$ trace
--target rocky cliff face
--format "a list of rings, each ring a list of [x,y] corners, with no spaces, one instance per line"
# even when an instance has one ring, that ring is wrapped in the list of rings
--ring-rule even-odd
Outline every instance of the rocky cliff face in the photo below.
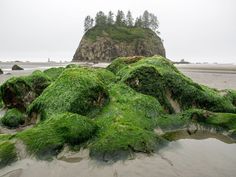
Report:
[[[75,53],[73,59],[74,62],[81,61],[103,61],[108,62],[118,57],[125,56],[147,56],[160,55],[165,57],[165,50],[162,41],[159,36],[156,35],[152,30],[148,29],[139,28],[131,27],[133,28],[123,27],[110,26],[106,27],[95,27],[89,30],[83,37],[78,48]]]

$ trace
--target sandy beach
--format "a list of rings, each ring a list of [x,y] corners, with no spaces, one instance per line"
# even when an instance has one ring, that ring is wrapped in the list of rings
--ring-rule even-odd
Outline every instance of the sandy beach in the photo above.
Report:
[[[171,142],[168,146],[162,149],[158,152],[151,155],[141,154],[137,154],[134,158],[123,161],[121,160],[114,163],[108,163],[92,160],[88,156],[88,152],[86,151],[72,154],[60,160],[56,159],[49,161],[40,161],[31,158],[27,158],[17,162],[3,169],[1,169],[0,174],[1,177],[40,177],[44,176],[51,177],[109,177],[198,177],[202,176],[207,177],[234,177],[236,172],[235,166],[236,160],[236,156],[233,155],[236,149],[236,144],[227,144],[216,139],[210,139],[201,140],[185,139]]]
[[[177,68],[187,76],[191,78],[194,81],[201,84],[206,85],[210,87],[220,89],[220,90],[225,89],[236,89],[236,65],[230,64],[184,64],[182,65],[176,65]]]

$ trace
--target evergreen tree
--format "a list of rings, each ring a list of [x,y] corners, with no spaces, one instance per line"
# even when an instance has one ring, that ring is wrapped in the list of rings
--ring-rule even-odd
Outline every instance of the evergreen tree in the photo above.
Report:
[[[112,11],[109,11],[107,19],[107,22],[109,25],[114,24],[114,15]]]
[[[130,27],[133,26],[133,20],[134,20],[130,11],[129,10],[126,16],[126,25]]]
[[[137,17],[135,21],[135,27],[138,27],[143,28],[143,23],[141,15],[140,17]]]
[[[93,22],[94,22],[93,18],[89,17],[91,16],[86,16],[86,17],[84,21],[84,32],[86,32],[93,27]]]
[[[103,26],[107,24],[107,16],[103,13],[105,12],[99,11],[96,15],[95,19],[97,27],[98,26]]]
[[[125,26],[125,16],[123,11],[119,10],[118,11],[116,16],[116,20],[115,24],[119,26]]]
[[[150,18],[150,23],[149,28],[158,33],[159,33],[158,29],[159,25],[159,23],[156,16],[153,14],[151,13],[149,14]]]
[[[143,25],[144,28],[149,28],[150,26],[150,15],[148,11],[146,10],[145,10],[142,17]]]

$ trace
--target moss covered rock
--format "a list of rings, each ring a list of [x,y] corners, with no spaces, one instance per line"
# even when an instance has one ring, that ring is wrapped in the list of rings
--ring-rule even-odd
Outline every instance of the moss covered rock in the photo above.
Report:
[[[8,127],[13,128],[19,127],[21,125],[25,123],[26,116],[21,112],[15,108],[11,109],[9,109],[2,118],[1,120],[2,124]]]
[[[15,145],[9,141],[0,141],[0,168],[4,167],[4,166],[8,165],[17,160],[17,155],[15,147]]]
[[[142,93],[156,97],[164,107],[166,111],[170,113],[183,111],[192,108],[199,108],[217,112],[229,112],[234,113],[236,112],[236,108],[233,104],[231,99],[221,95],[219,91],[195,83],[190,79],[185,76],[176,69],[169,60],[159,56],[155,56],[153,57],[140,59],[135,61],[132,59],[130,63],[128,58],[120,58],[115,61],[107,68],[116,73],[120,81],[125,83],[135,90]]]
[[[0,93],[0,109],[4,107],[4,104]]]
[[[55,81],[65,69],[66,68],[60,67],[56,68],[51,68],[44,71],[45,74],[53,81]]]
[[[74,55],[73,60],[74,62],[83,61],[110,61],[118,57],[125,56],[133,56],[138,55],[147,56],[151,56],[159,54],[160,55],[165,56],[165,50],[163,46],[162,40],[160,38],[156,33],[149,29],[142,28],[136,27],[124,27],[113,25],[109,25],[107,26],[96,26],[86,32],[81,41],[79,46]]]
[[[155,119],[163,113],[163,110],[160,104],[155,98],[145,95],[136,92],[127,86],[123,84],[115,84],[110,86],[109,93],[111,97],[111,100],[109,104],[105,106],[101,113],[96,117],[96,123],[98,124],[99,130],[98,137],[92,145],[91,148],[91,155],[98,154],[111,153],[119,151],[129,150],[132,151],[132,150],[140,152],[151,152],[155,150],[156,145],[160,142],[160,138],[152,131],[155,126]]]
[[[77,64],[68,64],[66,67],[66,69],[71,68],[80,68],[81,66]]]
[[[19,77],[14,77],[6,81],[0,88],[3,101],[5,105],[9,108],[13,108],[26,109],[29,104],[38,96],[42,93],[42,92],[51,82],[51,80],[45,74],[40,71],[36,71],[29,76]]]
[[[56,114],[51,117],[43,122],[42,122],[32,129],[26,130],[18,134],[17,137],[21,139],[26,145],[29,152],[33,154],[40,155],[51,154],[55,154],[59,152],[59,151],[64,145],[66,143],[73,145],[77,145],[82,143],[87,140],[93,136],[97,128],[95,124],[88,118],[77,114],[67,113],[60,114]]]
[[[69,112],[77,113],[83,115],[90,115],[95,114],[107,103],[108,99],[108,94],[105,88],[103,83],[92,69],[80,68],[71,68],[73,69],[68,69],[63,72],[58,79],[47,88],[29,107],[28,112],[31,115],[35,113],[40,115],[42,119],[44,119],[56,113]]]

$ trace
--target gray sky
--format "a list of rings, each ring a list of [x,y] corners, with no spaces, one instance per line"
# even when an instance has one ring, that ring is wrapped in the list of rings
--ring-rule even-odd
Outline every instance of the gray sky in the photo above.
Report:
[[[36,61],[38,60],[45,61],[49,58],[56,60],[70,60],[79,44],[81,38],[83,34],[83,21],[85,16],[89,14],[94,16],[97,11],[101,10],[105,12],[111,10],[115,12],[119,9],[126,11],[131,10],[134,16],[141,15],[145,9],[157,15],[160,23],[161,38],[164,39],[164,43],[168,58],[174,60],[179,60],[183,58],[189,61],[196,62],[203,62],[236,63],[236,0],[134,0],[121,0],[117,1],[105,0],[8,0],[0,0],[0,60],[27,60]]]

